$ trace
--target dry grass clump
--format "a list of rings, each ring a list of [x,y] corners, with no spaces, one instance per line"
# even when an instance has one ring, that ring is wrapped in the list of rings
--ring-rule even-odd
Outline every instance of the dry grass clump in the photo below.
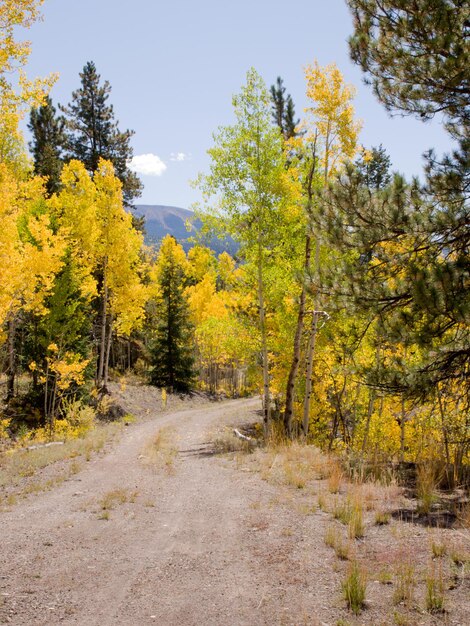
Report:
[[[419,465],[417,469],[417,477],[416,475],[417,485],[418,513],[427,514],[431,511],[432,506],[436,500],[436,492],[439,481],[439,468],[431,461]]]
[[[377,480],[369,480],[363,483],[355,483],[355,490],[356,496],[360,498],[363,504],[364,510],[373,510],[379,508],[383,509],[398,504],[402,495],[402,489],[393,479],[385,484]]]
[[[365,573],[357,562],[358,561],[353,561],[348,568],[347,574],[342,584],[342,589],[344,598],[349,609],[356,615],[361,612],[365,605],[367,578]]]
[[[377,580],[383,585],[389,585],[393,584],[393,576],[391,572],[387,569],[383,568],[378,572],[377,576]]]
[[[335,553],[337,557],[341,560],[347,560],[350,558],[351,548],[351,544],[343,539],[342,537],[338,537],[338,539],[334,547]]]
[[[395,581],[396,587],[393,595],[393,599],[396,604],[403,603],[406,607],[411,607],[414,600],[414,592],[416,584],[415,569],[413,565],[409,562],[402,562],[397,566],[395,573]]]
[[[428,569],[425,580],[426,588],[425,602],[427,611],[434,614],[437,613],[443,613],[445,610],[445,584],[441,564],[437,569],[433,563]]]
[[[327,512],[328,510],[328,501],[326,495],[322,492],[321,491],[318,495],[317,504],[318,502],[318,508],[322,511]]]
[[[450,565],[452,577],[449,585],[449,589],[454,589],[462,585],[470,576],[470,553],[463,552],[461,548],[453,547],[450,552]]]
[[[434,558],[439,558],[445,556],[447,553],[447,544],[443,541],[437,540],[433,540],[431,543],[431,548],[432,554]]]
[[[345,500],[340,499],[335,502],[332,512],[333,517],[338,520],[344,525],[348,525],[351,519],[352,513],[352,505],[349,498]]]
[[[146,444],[142,453],[141,457],[145,465],[165,470],[169,474],[173,473],[176,456],[178,451],[176,445],[176,435],[174,429],[170,427],[164,427],[159,429],[150,441]]]
[[[328,489],[330,493],[335,494],[339,493],[342,484],[344,480],[344,475],[339,464],[340,463],[332,463],[331,471],[329,476],[327,480],[328,482]]]
[[[350,556],[351,547],[349,542],[344,540],[340,533],[338,529],[333,526],[329,526],[326,531],[324,538],[325,544],[329,547],[333,548],[337,557],[341,560],[348,560]]]
[[[122,428],[122,424],[115,423],[111,424],[100,425],[89,431],[81,438],[67,440],[62,445],[39,446],[33,449],[10,450],[0,454],[0,487],[14,487],[22,483],[23,479],[34,476],[38,471],[54,463],[83,456],[88,461],[91,457],[92,453],[101,450],[108,441],[116,437]]]
[[[375,516],[375,525],[381,526],[389,524],[391,517],[390,513],[386,511],[380,510],[381,511],[376,511]]]
[[[470,530],[470,504],[466,504],[466,505],[462,507],[457,516],[461,527]]]
[[[348,527],[348,531],[350,539],[358,539],[364,537],[365,531],[365,527],[363,518],[363,514],[362,505],[360,501],[355,501],[351,509],[351,514]]]
[[[337,500],[332,511],[333,517],[338,520],[343,524],[348,526],[348,531],[350,539],[361,538],[364,536],[365,529],[363,515],[362,501],[360,497],[360,493],[356,491],[345,500],[341,499]]]
[[[219,453],[242,452],[252,452],[256,445],[255,440],[246,440],[236,436],[233,430],[227,428],[213,438],[212,444],[214,452]]]
[[[302,489],[312,481],[316,480],[325,463],[325,457],[318,448],[297,442],[286,442],[274,445],[270,444],[266,451],[258,452],[253,458],[258,464],[262,478],[274,484],[287,485]]]
[[[130,492],[125,489],[115,489],[104,494],[99,503],[102,510],[110,510],[114,509],[117,505],[122,505],[128,502],[135,502],[138,494],[137,491]]]
[[[459,547],[458,548],[454,546],[450,552],[450,558],[453,564],[457,566],[468,566],[469,571],[470,573],[470,553],[466,552]]]
[[[412,622],[408,616],[403,614],[396,611],[395,611],[393,615],[393,623],[397,626],[415,626],[415,622],[414,618],[413,618]]]
[[[334,548],[336,542],[337,534],[337,529],[333,526],[328,526],[326,530],[324,538],[325,544],[329,547]]]
[[[126,489],[115,489],[104,494],[99,502],[100,510],[98,517],[101,520],[110,520],[110,511],[114,509],[118,506],[120,506],[130,502],[134,503],[138,495],[138,491],[130,491]]]

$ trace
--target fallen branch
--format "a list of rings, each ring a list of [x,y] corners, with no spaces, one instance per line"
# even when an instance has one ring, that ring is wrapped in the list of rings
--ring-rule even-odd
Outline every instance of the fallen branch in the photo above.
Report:
[[[48,447],[56,445],[64,445],[65,441],[56,441],[52,442],[49,442],[44,444],[40,444],[29,446],[25,448],[22,449],[24,450],[33,450],[41,448]]]
[[[238,429],[234,428],[233,431],[235,435],[239,438],[243,440],[250,441],[252,441],[252,438],[241,433]]]

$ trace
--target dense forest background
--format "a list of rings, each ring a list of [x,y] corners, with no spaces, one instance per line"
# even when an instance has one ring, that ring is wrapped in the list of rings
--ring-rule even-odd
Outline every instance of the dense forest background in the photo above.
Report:
[[[30,26],[39,16],[40,0],[16,0],[0,6],[0,312],[4,407],[0,427],[0,438],[12,441],[78,436],[93,426],[92,412],[106,395],[110,377],[130,372],[167,391],[186,392],[196,389],[233,396],[256,393],[262,394],[264,437],[298,439],[380,464],[391,461],[431,462],[450,484],[464,480],[469,461],[469,314],[469,165],[468,8],[465,3],[440,1],[412,3],[348,0],[353,19],[350,52],[386,109],[427,120],[439,114],[456,147],[450,155],[437,155],[429,149],[422,177],[408,181],[390,169],[390,161],[382,145],[363,147],[358,140],[361,124],[354,115],[354,88],[346,83],[336,65],[309,64],[304,71],[309,105],[301,120],[281,78],[269,89],[254,68],[248,71],[245,84],[233,99],[233,124],[218,128],[209,149],[210,168],[195,181],[204,199],[196,209],[201,236],[235,242],[231,253],[214,251],[197,239],[187,252],[174,237],[166,236],[157,248],[144,246],[144,223],[133,208],[142,184],[130,167],[132,130],[120,130],[110,101],[111,87],[91,61],[86,63],[68,104],[56,107],[47,94],[56,77],[30,81],[22,73],[30,51],[27,44],[17,40],[18,28]],[[30,157],[18,125],[25,116],[30,121]]]

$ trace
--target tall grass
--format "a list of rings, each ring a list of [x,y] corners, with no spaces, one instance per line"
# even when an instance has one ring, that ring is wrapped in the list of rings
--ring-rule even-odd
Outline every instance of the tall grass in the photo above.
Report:
[[[357,562],[358,561],[353,561],[348,568],[346,577],[342,584],[342,589],[344,598],[348,607],[353,613],[357,615],[361,612],[365,605],[367,578],[365,573]]]

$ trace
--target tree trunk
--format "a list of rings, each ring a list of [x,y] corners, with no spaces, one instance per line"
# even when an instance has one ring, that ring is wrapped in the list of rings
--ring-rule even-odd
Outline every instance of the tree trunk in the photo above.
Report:
[[[306,294],[305,277],[304,278],[300,298],[296,330],[294,340],[293,356],[289,373],[286,389],[286,396],[284,416],[284,425],[285,431],[288,437],[292,437],[292,422],[294,410],[293,411],[295,383],[300,364],[301,348],[301,342],[303,330],[305,311]],[[306,237],[305,256],[305,260],[304,267],[307,274],[310,268],[311,246],[311,236],[307,233]]]
[[[16,355],[15,348],[16,326],[16,317],[13,313],[8,323],[8,349],[7,392],[6,400],[7,402],[14,397],[14,390],[16,374]]]
[[[109,316],[109,325],[107,338],[106,343],[106,348],[104,364],[103,382],[102,384],[104,392],[106,391],[108,381],[109,373],[109,365],[112,342],[113,326],[113,321],[112,316]]]
[[[108,294],[107,276],[106,265],[106,259],[104,263],[103,276],[102,310],[101,313],[101,335],[99,348],[98,365],[96,384],[98,388],[102,387],[104,376],[106,350],[107,346],[106,341],[107,312]]]
[[[312,384],[313,362],[318,326],[318,318],[319,312],[316,311],[314,306],[311,332],[308,343],[307,352],[306,379],[306,384],[304,401],[303,420],[303,432],[305,437],[308,436],[310,412],[312,389]],[[317,235],[315,242],[315,268],[317,281],[319,281],[320,259],[320,242]]]
[[[306,291],[305,280],[310,271],[311,261],[311,247],[312,239],[309,229],[312,216],[312,212],[314,192],[314,181],[317,163],[316,152],[318,133],[316,130],[313,144],[311,147],[312,152],[310,165],[305,184],[306,185],[307,201],[306,210],[308,223],[307,227],[305,247],[305,257],[304,266],[305,274],[302,285],[302,290],[299,304],[299,308],[296,331],[294,339],[294,344],[293,357],[289,373],[286,389],[286,399],[284,415],[284,425],[286,433],[290,438],[292,435],[293,403],[294,399],[295,383],[300,365],[301,347],[301,342],[304,324],[305,313]]]
[[[303,414],[303,423],[302,427],[305,438],[308,436],[310,416],[310,412],[312,389],[313,362],[318,325],[318,314],[315,310],[313,313],[312,328],[308,342],[307,353],[306,371],[305,392]]]
[[[446,461],[446,472],[448,481],[450,486],[454,487],[455,471],[455,467],[452,473],[449,445],[448,429],[447,427],[444,408],[442,401],[442,397],[440,389],[438,383],[436,387],[438,402],[439,412],[440,414],[442,431],[445,451]]]
[[[361,450],[362,455],[364,455],[367,446],[371,419],[373,412],[375,401],[375,393],[373,389],[370,390],[369,398],[367,415],[364,435]]]
[[[364,436],[361,449],[361,453],[364,454],[367,446],[370,427],[370,422],[372,417],[376,396],[375,390],[371,389],[369,399],[367,417],[365,429]],[[380,365],[380,354],[382,343],[378,341],[376,349],[376,369],[378,373]]]
[[[269,379],[269,363],[267,343],[266,320],[264,298],[264,287],[262,265],[262,245],[260,240],[258,246],[258,298],[260,326],[263,376],[263,404],[264,418],[263,422],[264,428],[264,434],[266,438],[269,436],[271,423],[270,380]]]
[[[402,396],[401,404],[401,408],[400,431],[400,462],[403,463],[405,454],[405,431],[406,419],[405,400]]]

